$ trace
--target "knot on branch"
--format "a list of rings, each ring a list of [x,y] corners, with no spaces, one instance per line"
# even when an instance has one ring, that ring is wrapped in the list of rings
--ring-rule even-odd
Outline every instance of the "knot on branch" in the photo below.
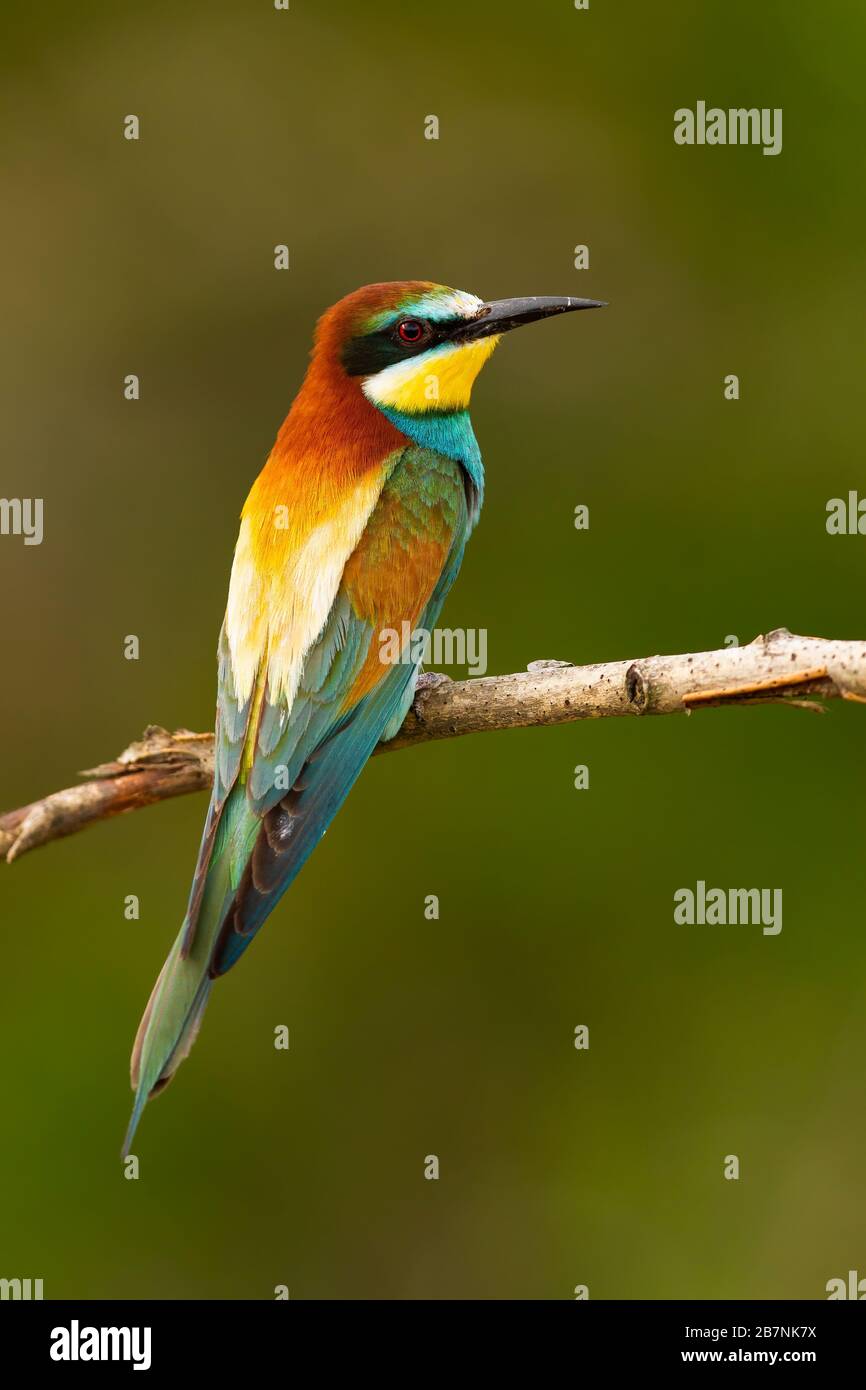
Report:
[[[551,670],[567,668],[572,668],[574,664],[570,662],[554,659],[541,659],[530,662],[527,667],[528,673],[536,674]]]
[[[411,720],[413,716],[422,727],[424,723],[423,711],[427,698],[435,691],[443,686],[452,684],[451,678],[442,673],[432,672],[422,672],[419,676],[416,684],[413,704],[407,714],[407,719]]]
[[[650,690],[649,683],[643,674],[638,663],[632,663],[627,670],[625,680],[627,699],[637,714],[646,713],[649,703]]]
[[[765,648],[774,642],[783,641],[792,637],[790,630],[785,627],[778,627],[765,634],[758,634],[749,645],[763,645]]]

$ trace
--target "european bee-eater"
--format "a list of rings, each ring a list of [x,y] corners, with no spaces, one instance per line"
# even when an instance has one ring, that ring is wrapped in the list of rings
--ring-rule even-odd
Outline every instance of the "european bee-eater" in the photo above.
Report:
[[[418,664],[382,660],[379,634],[433,629],[483,502],[484,473],[468,410],[472,384],[505,331],[548,316],[599,306],[597,301],[570,297],[505,299],[491,302],[431,282],[403,281],[367,286],[339,301],[320,318],[307,375],[243,508],[219,647],[214,783],[185,919],[151,995],[134,1044],[130,1076],[136,1096],[123,1152],[128,1152],[144,1103],[167,1084],[195,1041],[213,982],[236,963],[323,835],[379,741],[396,734],[413,699]]]

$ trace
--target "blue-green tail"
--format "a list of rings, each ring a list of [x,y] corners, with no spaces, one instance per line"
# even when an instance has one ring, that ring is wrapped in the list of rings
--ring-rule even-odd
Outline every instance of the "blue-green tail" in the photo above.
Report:
[[[219,825],[213,835],[210,815],[206,824],[189,912],[157,980],[140,1023],[133,1048],[130,1071],[135,1100],[122,1152],[124,1158],[129,1152],[146,1100],[163,1090],[189,1052],[197,1036],[213,982],[212,966],[216,947],[259,825],[258,819],[249,811],[242,791],[231,796],[222,811]],[[200,877],[203,881],[200,896],[195,889]]]

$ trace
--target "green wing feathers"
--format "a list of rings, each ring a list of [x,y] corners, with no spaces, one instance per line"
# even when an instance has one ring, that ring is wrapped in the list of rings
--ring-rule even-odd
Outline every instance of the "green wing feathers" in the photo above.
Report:
[[[462,471],[457,464],[427,450],[407,449],[386,485],[359,544],[346,565],[328,619],[305,655],[299,688],[291,703],[271,700],[262,669],[252,695],[242,705],[237,699],[228,644],[223,633],[220,643],[214,785],[184,923],[153,990],[138,1031],[132,1055],[131,1078],[136,1096],[123,1153],[128,1153],[144,1104],[167,1084],[195,1041],[213,982],[237,961],[321,838],[380,738],[395,731],[411,699],[418,670],[408,661],[392,665],[381,663],[378,637],[385,626],[400,631],[404,622],[432,627],[460,564],[470,522]]]

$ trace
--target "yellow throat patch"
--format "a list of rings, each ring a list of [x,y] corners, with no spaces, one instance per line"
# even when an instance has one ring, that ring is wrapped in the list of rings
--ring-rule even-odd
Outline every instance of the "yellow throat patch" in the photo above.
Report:
[[[367,397],[376,405],[411,414],[418,414],[434,410],[464,409],[468,406],[474,381],[500,340],[498,334],[465,344],[449,344],[392,365],[364,380],[362,389]]]

